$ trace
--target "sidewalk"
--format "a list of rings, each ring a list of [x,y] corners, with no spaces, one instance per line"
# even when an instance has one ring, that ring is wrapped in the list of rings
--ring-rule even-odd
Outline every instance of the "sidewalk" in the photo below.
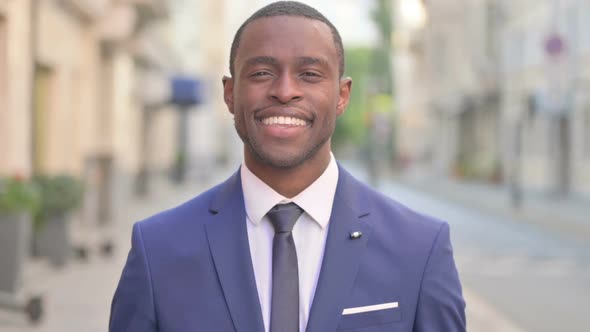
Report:
[[[86,261],[73,260],[63,269],[57,270],[46,267],[33,271],[36,283],[35,290],[41,290],[44,297],[45,320],[37,326],[30,326],[23,314],[0,311],[0,332],[72,332],[76,331],[95,332],[103,332],[107,330],[111,299],[115,289],[130,246],[131,226],[134,222],[166,208],[174,206],[188,199],[229,175],[231,171],[217,173],[208,179],[206,183],[193,183],[180,186],[173,186],[165,181],[156,183],[151,197],[141,200],[132,200],[124,211],[118,211],[115,233],[115,251],[113,256],[109,258],[93,255]],[[480,332],[524,332],[513,324],[494,308],[486,303],[470,290],[464,289],[467,304],[467,315],[469,331]]]
[[[107,331],[111,300],[117,284],[130,247],[131,233],[131,226],[135,222],[167,208],[180,204],[225,178],[234,170],[212,175],[203,183],[196,182],[175,186],[164,180],[154,181],[151,195],[143,199],[134,199],[124,204],[116,204],[128,208],[116,212],[116,218],[113,228],[115,246],[113,256],[106,257],[91,253],[87,261],[72,259],[63,269],[56,269],[46,264],[29,264],[25,272],[27,293],[39,294],[43,296],[44,320],[37,326],[30,325],[24,314],[0,309],[0,332],[102,332]]]
[[[579,197],[564,198],[555,196],[529,193],[524,193],[521,208],[515,208],[511,205],[509,188],[504,186],[454,180],[449,178],[410,174],[394,177],[393,181],[429,194],[463,205],[472,207],[489,213],[534,225],[552,234],[557,234],[562,237],[576,241],[590,241],[590,200]]]
[[[474,332],[525,332],[525,330],[516,324],[497,308],[487,302],[471,289],[467,288],[463,284],[463,294],[467,305],[466,309],[467,323],[467,331]],[[357,160],[345,160],[340,163],[358,179],[366,183],[370,182],[365,166]],[[394,182],[402,182],[396,178],[383,177],[374,185],[377,189],[386,187],[390,185]],[[424,187],[428,187],[428,183],[424,183]]]

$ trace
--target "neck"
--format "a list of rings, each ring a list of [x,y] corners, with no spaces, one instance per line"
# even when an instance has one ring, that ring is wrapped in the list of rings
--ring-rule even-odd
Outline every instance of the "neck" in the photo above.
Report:
[[[261,163],[257,160],[253,160],[254,157],[247,153],[245,155],[245,162],[249,170],[274,190],[285,197],[290,198],[294,197],[303,191],[320,177],[329,165],[331,156],[328,143],[325,151],[320,150],[311,159],[307,160],[300,165],[292,168],[277,168],[267,164]]]

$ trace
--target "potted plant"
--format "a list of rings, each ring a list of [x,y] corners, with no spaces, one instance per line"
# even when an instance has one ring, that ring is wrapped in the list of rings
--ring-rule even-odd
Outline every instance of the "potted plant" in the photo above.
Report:
[[[66,263],[70,253],[71,245],[69,230],[69,219],[72,212],[79,207],[82,201],[83,190],[83,186],[80,181],[71,176],[65,175],[59,175],[57,176],[37,176],[33,179],[40,189],[41,197],[41,203],[35,218],[34,249],[34,253],[38,256],[49,258],[50,262],[57,266],[61,266]]]
[[[21,176],[15,176],[10,178],[0,177],[0,242],[1,246],[0,255],[0,293],[8,293],[13,294],[17,292],[21,287],[24,264],[29,255],[29,251],[31,239],[32,217],[39,205],[40,196],[35,184]]]

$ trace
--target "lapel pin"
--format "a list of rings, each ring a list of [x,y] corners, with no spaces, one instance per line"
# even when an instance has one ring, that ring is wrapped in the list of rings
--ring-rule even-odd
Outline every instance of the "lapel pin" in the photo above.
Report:
[[[358,239],[362,236],[362,232],[358,231],[354,231],[356,232],[351,232],[350,235],[350,239]]]

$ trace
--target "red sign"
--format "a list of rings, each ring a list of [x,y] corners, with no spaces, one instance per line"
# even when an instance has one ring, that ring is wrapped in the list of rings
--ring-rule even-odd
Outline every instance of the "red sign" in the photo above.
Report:
[[[565,50],[565,42],[559,35],[555,34],[548,37],[545,42],[545,50],[546,52],[549,56],[556,57],[562,54]]]

